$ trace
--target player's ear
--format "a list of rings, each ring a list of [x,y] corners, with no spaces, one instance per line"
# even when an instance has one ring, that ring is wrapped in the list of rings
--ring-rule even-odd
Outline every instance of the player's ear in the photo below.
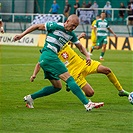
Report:
[[[70,20],[66,20],[67,25],[69,21]]]

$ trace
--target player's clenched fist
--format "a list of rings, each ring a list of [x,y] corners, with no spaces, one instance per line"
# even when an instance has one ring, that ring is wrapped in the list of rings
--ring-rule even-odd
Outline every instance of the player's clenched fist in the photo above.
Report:
[[[36,77],[37,76],[32,75],[30,78],[30,82],[33,82]]]
[[[19,40],[24,36],[20,35],[17,35],[12,39],[15,41]]]

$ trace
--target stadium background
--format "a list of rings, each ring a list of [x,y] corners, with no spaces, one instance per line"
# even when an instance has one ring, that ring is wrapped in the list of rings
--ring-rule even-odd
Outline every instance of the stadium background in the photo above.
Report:
[[[31,25],[32,19],[31,14],[48,14],[51,6],[53,2],[53,0],[0,0],[1,6],[1,13],[7,13],[6,14],[2,14],[2,17],[4,24],[5,22],[4,27],[6,33],[19,33],[23,31]],[[127,25],[127,12],[124,14],[126,14],[123,20],[119,19],[118,14],[119,10],[114,10],[114,15],[113,20],[111,19],[108,20],[114,32],[120,37],[122,37],[123,38],[118,38],[118,40],[116,40],[113,38],[111,38],[112,34],[108,33],[108,42],[110,42],[108,48],[118,49],[113,45],[118,42],[117,46],[120,46],[119,49],[122,50],[125,48],[127,50],[132,50],[133,48],[133,47],[131,44],[132,41],[133,43],[133,39],[131,38],[133,35],[133,26],[131,25]],[[86,24],[82,25],[79,25],[76,29],[75,31],[77,35],[82,32],[86,32],[87,36],[86,40],[83,40],[83,44],[86,46],[88,42],[89,41],[90,41],[89,44],[91,44],[90,37],[91,30],[90,25]],[[114,8],[118,8],[120,7],[120,3],[123,2],[126,7],[129,1],[125,0],[121,0],[113,1],[115,0],[110,0],[113,9]],[[56,0],[60,7],[59,12],[57,13],[61,14],[63,13],[65,2],[65,0]],[[99,8],[102,8],[103,8],[107,1],[108,0],[97,0],[97,2],[99,6]],[[69,0],[69,2],[71,5],[71,14],[72,14],[74,10],[73,5],[75,4],[75,0]],[[83,1],[87,2],[86,3],[86,5],[89,1],[90,0],[79,0],[80,6],[82,6]],[[38,34],[39,33],[46,33],[44,32],[36,31],[32,33],[34,33]],[[14,16],[14,22],[13,19],[13,14],[18,14]],[[91,1],[93,5],[94,0],[91,0]],[[3,43],[3,41],[1,38],[0,42]],[[44,45],[42,44],[44,43],[40,44],[38,45],[40,46]],[[119,45],[120,41],[122,43]],[[101,10],[101,9],[99,11],[100,14]],[[5,40],[4,45],[6,42]],[[0,36],[5,36],[3,35],[2,35]]]
[[[51,6],[53,2],[53,0],[0,0],[0,3],[2,3],[2,12],[9,13],[48,13]],[[125,6],[127,5],[128,1],[129,0],[119,0],[115,1],[113,0],[109,0],[111,2],[112,8],[118,8],[120,7],[120,3],[123,2]],[[63,12],[65,3],[65,0],[56,0],[60,7],[59,13],[61,14]],[[107,1],[107,0],[97,0],[97,2],[99,6],[99,8],[103,8]],[[79,0],[80,5],[82,5],[83,1],[87,2],[86,3],[87,5],[88,1],[91,1],[93,4],[94,0],[93,0]],[[71,5],[72,7],[75,4],[75,0],[69,0],[69,2]],[[72,8],[71,13],[73,13],[73,8]],[[117,16],[117,11],[116,14]]]

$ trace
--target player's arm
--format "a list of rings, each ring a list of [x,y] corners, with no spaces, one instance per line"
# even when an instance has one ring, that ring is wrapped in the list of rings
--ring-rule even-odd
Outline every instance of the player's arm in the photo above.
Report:
[[[45,25],[43,24],[36,24],[31,26],[22,33],[20,35],[16,35],[14,38],[14,41],[20,40],[22,37],[31,32],[37,30],[45,30]]]
[[[40,70],[40,65],[41,64],[37,63],[34,69],[34,71],[31,77],[30,76],[30,81],[33,82],[36,77],[36,76]]]
[[[110,28],[107,28],[110,32],[111,33],[116,37],[118,36],[113,32],[114,31]]]
[[[90,65],[91,64],[91,60],[90,56],[87,51],[83,46],[78,39],[79,39],[79,37],[77,38],[75,34],[73,34],[73,39],[71,40],[79,50],[82,54],[86,56],[86,61],[87,65]]]
[[[80,42],[75,45],[79,50],[82,54],[86,56],[86,61],[87,65],[90,65],[91,64],[91,60],[90,56],[87,51],[82,45]]]

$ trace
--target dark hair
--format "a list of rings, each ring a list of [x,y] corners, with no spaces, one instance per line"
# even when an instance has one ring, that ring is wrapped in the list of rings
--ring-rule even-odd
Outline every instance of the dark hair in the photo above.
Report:
[[[103,11],[100,13],[104,13],[107,14],[105,13],[107,12]]]
[[[98,17],[100,17],[100,15],[95,16]]]

